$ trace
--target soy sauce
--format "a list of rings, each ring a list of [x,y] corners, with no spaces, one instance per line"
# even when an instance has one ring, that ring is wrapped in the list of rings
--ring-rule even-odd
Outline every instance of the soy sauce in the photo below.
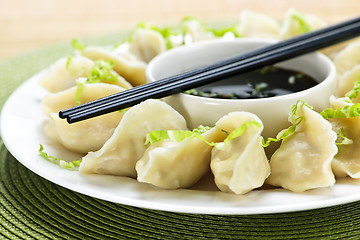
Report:
[[[284,95],[304,90],[312,87],[318,84],[316,80],[310,76],[301,72],[282,68],[275,66],[268,66],[263,68],[250,72],[224,79],[217,82],[205,85],[198,88],[186,91],[185,93],[203,97],[227,99],[246,99],[265,98]]]

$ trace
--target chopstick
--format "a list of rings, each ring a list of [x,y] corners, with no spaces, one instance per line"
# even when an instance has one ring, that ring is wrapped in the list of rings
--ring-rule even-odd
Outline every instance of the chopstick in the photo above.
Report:
[[[320,49],[324,47],[350,39],[360,35],[360,17],[335,25],[302,35],[274,44],[264,47],[212,64],[143,85],[109,96],[68,109],[59,112],[60,118],[67,118],[68,123],[72,123],[132,106],[149,98],[160,98],[174,94],[225,78],[231,76],[256,69],[264,66],[269,65]]]

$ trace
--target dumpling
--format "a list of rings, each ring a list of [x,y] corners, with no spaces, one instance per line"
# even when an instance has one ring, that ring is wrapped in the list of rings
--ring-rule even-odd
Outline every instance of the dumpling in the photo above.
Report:
[[[326,55],[331,59],[334,60],[338,54],[340,52],[344,49],[349,45],[355,42],[359,42],[360,40],[360,38],[359,37],[349,40],[345,41],[322,49],[319,51]]]
[[[332,168],[334,173],[336,177],[342,177],[349,176],[353,178],[360,178],[360,140],[359,136],[360,128],[360,116],[355,117],[341,118],[332,118],[327,120],[333,125],[333,131],[340,132],[340,128],[344,136],[352,140],[350,144],[342,144],[338,145],[338,152],[335,156],[332,162]],[[346,106],[350,108],[355,105],[347,98],[335,98],[333,95],[330,99],[330,103],[333,109],[337,109],[342,108]]]
[[[262,14],[255,13],[251,11],[248,10],[244,10],[240,15],[240,22],[238,27],[238,31],[241,36],[248,37],[255,37],[273,39],[277,39],[278,37],[280,27],[278,23],[273,19],[272,18]]]
[[[135,164],[143,155],[147,147],[145,144],[146,135],[154,130],[183,130],[187,129],[185,119],[177,112],[167,104],[159,100],[149,99],[129,109],[124,115],[122,120],[111,137],[98,152],[90,152],[84,157],[79,169],[82,174],[89,174],[93,173],[98,174],[136,177]]]
[[[272,156],[270,160],[271,173],[266,182],[271,185],[276,186],[281,186],[286,189],[296,192],[302,192],[314,188],[331,186],[335,183],[335,179],[331,169],[331,162],[338,150],[335,142],[337,138],[336,132],[332,131],[331,124],[327,121],[319,114],[300,101],[295,105],[294,114],[289,117],[292,123],[301,120],[296,127],[294,132],[283,139],[282,143]]]
[[[345,48],[337,54],[337,55],[334,59],[334,63],[337,69],[338,73],[338,74],[342,74],[347,71],[352,69],[356,65],[360,64],[360,41],[358,41],[350,44]]]
[[[354,66],[351,70],[347,71],[339,77],[338,84],[336,91],[336,95],[339,97],[344,97],[346,93],[348,93],[354,87],[354,83],[360,78],[360,64]],[[353,99],[352,98],[352,102],[360,102],[360,97],[358,97]]]
[[[190,137],[179,142],[175,140],[170,139],[161,140],[150,145],[142,157],[136,164],[136,168],[138,176],[137,179],[141,182],[149,183],[158,187],[166,189],[188,188],[195,184],[209,169],[212,146],[195,137]],[[225,133],[214,128],[202,134],[202,137],[209,142],[215,142],[223,140],[226,136]]]
[[[69,58],[62,58],[53,64],[47,69],[44,72],[41,76],[39,81],[40,85],[50,92],[58,92],[67,89],[76,85],[76,80],[80,77],[87,77],[91,70],[94,65],[94,62],[87,58],[82,56],[77,56]]]
[[[254,114],[246,112],[232,112],[218,120],[215,128],[230,134],[240,128],[245,128],[245,131],[239,136],[233,139],[229,142],[225,141],[216,145],[213,149],[211,155],[211,170],[214,175],[216,185],[221,191],[239,194],[243,194],[263,185],[264,181],[270,175],[270,166],[263,147],[261,143],[261,133],[263,129],[263,125],[260,119]],[[251,124],[252,122],[258,123],[256,124]],[[249,124],[247,128],[245,124]]]
[[[101,148],[104,143],[109,139],[122,118],[123,113],[118,111],[79,122],[70,124],[68,124],[66,120],[58,117],[58,112],[75,106],[75,95],[78,87],[73,87],[66,90],[56,93],[49,94],[43,98],[42,104],[44,111],[50,118],[50,119],[45,125],[44,131],[47,136],[52,139],[59,142],[64,146],[70,150],[78,153],[85,154],[90,151],[95,151]],[[117,85],[113,85],[102,83],[95,83],[93,84],[86,84],[81,94],[81,99],[83,103],[87,102],[125,90]]]
[[[126,89],[133,88],[124,78],[119,75],[114,71],[109,69],[109,63],[102,61],[98,61],[94,62],[86,57],[80,56],[73,56],[75,57],[63,58],[59,60],[48,68],[40,78],[39,82],[44,88],[53,93],[65,90],[76,85],[76,80],[81,77],[92,77],[91,75],[101,78],[98,80],[106,82],[110,84],[114,84]],[[108,74],[110,74],[114,77],[110,82],[105,79],[101,79],[102,76],[100,76],[101,72]]]
[[[186,45],[187,44],[200,41],[215,39],[216,37],[213,32],[206,30],[203,24],[198,20],[194,18],[187,18],[189,19],[184,19],[182,22],[182,27],[185,31],[185,35],[184,39]],[[190,41],[187,41],[187,36],[190,36]]]
[[[297,11],[293,9],[291,9],[285,14],[285,18],[281,28],[279,32],[279,39],[282,40],[290,38],[304,33],[322,28],[328,25],[327,24],[327,23],[321,19],[315,16],[307,14],[303,15]]]
[[[166,50],[166,46],[164,38],[159,32],[154,30],[142,28],[138,28],[133,34],[132,37],[132,41],[130,47],[130,51],[134,53],[138,58],[147,63],[153,58]]]
[[[97,60],[112,61],[114,64],[114,69],[117,73],[123,77],[133,86],[137,86],[146,83],[145,75],[146,63],[136,58],[136,56],[127,52],[120,53],[116,53],[116,52],[106,48],[97,46],[89,46],[80,51],[82,55],[95,61]]]

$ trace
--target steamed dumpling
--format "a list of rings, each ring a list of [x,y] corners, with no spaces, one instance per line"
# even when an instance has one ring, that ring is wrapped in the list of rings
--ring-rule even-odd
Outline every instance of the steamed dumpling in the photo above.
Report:
[[[171,189],[186,188],[190,187],[198,181],[209,169],[212,146],[197,138],[193,137],[194,138],[188,138],[180,142],[173,140],[165,139],[151,144],[142,157],[136,164],[136,168],[138,175],[138,181],[148,183],[166,189]],[[214,128],[202,134],[203,137],[209,142],[215,142],[223,140],[226,136],[224,132],[219,131]]]
[[[313,31],[324,27],[328,24],[323,20],[313,15],[306,14],[304,15],[293,9],[291,9],[285,14],[285,18],[279,33],[279,39],[282,40],[297,36],[298,35],[303,34],[309,31]]]
[[[73,87],[57,93],[51,93],[44,97],[42,103],[44,111],[51,119],[46,124],[44,130],[46,135],[52,139],[57,141],[70,150],[78,153],[85,154],[90,151],[95,151],[101,148],[104,143],[109,139],[122,118],[123,114],[118,111],[79,122],[70,124],[68,124],[66,120],[58,117],[58,112],[75,106],[75,96],[77,87]],[[96,83],[94,84],[86,84],[81,94],[81,99],[83,103],[104,97],[125,90],[117,85],[113,85],[102,83]]]
[[[360,129],[360,117],[359,116],[355,117],[343,118],[338,118],[328,119],[331,124],[332,124],[334,131],[340,132],[340,128],[344,136],[352,140],[352,144],[338,145],[338,152],[335,156],[332,162],[332,168],[334,173],[336,177],[342,177],[349,176],[353,178],[360,178],[360,139],[359,135]],[[354,105],[348,98],[335,98],[333,95],[330,99],[330,102],[333,109],[337,109],[346,106],[350,107]]]
[[[47,69],[44,72],[39,81],[40,85],[50,92],[58,92],[67,89],[76,85],[76,80],[80,77],[87,77],[91,70],[94,65],[94,62],[87,58],[82,56],[75,56],[77,57],[66,58],[62,58],[53,64]]]
[[[153,58],[166,50],[166,46],[164,38],[159,32],[154,30],[142,28],[138,28],[133,34],[132,37],[132,41],[130,47],[130,51],[134,53],[138,58],[147,63]]]
[[[336,95],[339,97],[344,97],[346,93],[353,89],[354,85],[354,84],[360,77],[360,64],[359,64],[355,66],[351,69],[352,70],[347,71],[339,77],[338,87],[337,87],[336,91]],[[360,97],[355,97],[357,98],[352,99],[353,102],[360,102]]]
[[[146,83],[145,75],[146,63],[140,60],[134,55],[127,52],[119,53],[103,47],[93,46],[89,46],[84,49],[81,52],[82,55],[95,61],[96,60],[112,61],[114,64],[114,69],[117,73],[123,77],[133,86],[137,86]]]
[[[208,40],[215,39],[216,37],[213,33],[213,32],[206,30],[203,24],[199,20],[191,18],[187,19],[182,22],[182,27],[184,30],[186,35],[190,36],[191,40],[191,42],[195,42]],[[184,40],[186,44],[188,43],[186,39]]]
[[[303,119],[296,127],[295,132],[285,138],[279,147],[272,156],[270,161],[271,173],[267,181],[270,185],[277,186],[281,186],[286,189],[296,192],[302,192],[314,188],[331,186],[335,183],[335,179],[331,169],[331,163],[333,158],[338,151],[335,142],[337,138],[336,133],[331,128],[331,124],[322,117],[321,115],[302,103],[301,101],[297,103],[295,116]]]
[[[277,39],[279,32],[280,27],[278,23],[273,19],[272,18],[262,14],[251,12],[253,11],[245,10],[240,15],[240,22],[239,24],[238,31],[241,36],[248,37],[255,37],[273,39]]]
[[[135,164],[143,155],[147,147],[145,144],[146,135],[154,130],[183,130],[187,129],[185,119],[167,104],[159,100],[155,100],[149,99],[131,108],[125,113],[123,118],[113,134],[99,151],[95,152],[90,152],[84,157],[79,169],[81,173],[113,175],[136,177]]]
[[[250,121],[254,121],[258,123],[258,126],[254,125],[249,125],[243,133],[242,135],[231,140],[231,142],[223,142],[218,144],[213,148],[211,158],[211,170],[214,175],[216,184],[221,191],[239,194],[243,194],[250,191],[255,188],[262,186],[265,180],[270,175],[270,166],[261,143],[261,134],[263,127],[261,120],[254,114],[246,112],[233,112],[219,119],[215,128],[230,134],[236,129]]]
[[[352,69],[356,65],[360,64],[360,41],[357,41],[350,44],[345,48],[337,54],[337,55],[334,59],[334,63],[336,67],[339,74],[342,74],[347,71]]]
[[[98,61],[94,62],[86,57],[80,56],[73,56],[75,57],[63,58],[59,60],[48,68],[41,77],[39,81],[42,86],[49,91],[55,93],[67,89],[76,85],[76,80],[81,77],[89,77],[93,73],[98,75],[100,71],[104,71],[103,68],[109,63],[102,61]],[[132,88],[132,86],[122,77],[112,70],[105,70],[116,78],[111,78],[111,81],[107,81],[107,79],[101,79],[101,75],[99,80],[112,84],[114,84],[126,89]]]

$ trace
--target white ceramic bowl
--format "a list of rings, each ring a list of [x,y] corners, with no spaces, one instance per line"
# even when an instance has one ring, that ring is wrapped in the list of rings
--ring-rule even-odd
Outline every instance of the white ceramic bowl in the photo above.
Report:
[[[278,64],[276,65],[285,68],[300,71],[313,77],[319,84],[306,90],[290,94],[268,98],[252,99],[220,99],[200,97],[181,93],[167,97],[165,101],[184,116],[190,129],[194,128],[201,125],[213,126],[218,119],[230,112],[237,111],[247,111],[255,114],[263,121],[264,127],[263,137],[275,137],[279,131],[289,126],[288,115],[291,105],[295,103],[300,99],[305,100],[308,104],[313,106],[315,110],[320,111],[328,107],[330,95],[334,92],[336,83],[335,75],[336,71],[332,62],[324,55],[316,52],[316,53],[307,54]],[[211,63],[260,47],[273,43],[272,41],[257,39],[244,38],[233,40],[216,40],[200,42],[189,46],[184,46],[172,49],[157,56],[150,62],[147,68],[146,74],[148,83],[154,81],[197,67]]]

